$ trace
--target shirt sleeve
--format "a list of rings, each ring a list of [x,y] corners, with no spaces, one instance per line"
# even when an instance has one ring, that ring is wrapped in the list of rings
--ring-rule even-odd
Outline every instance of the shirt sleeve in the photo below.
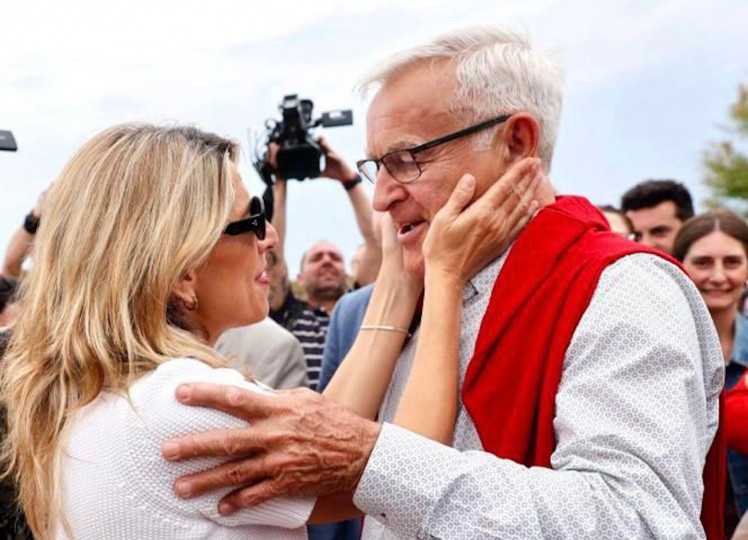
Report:
[[[164,363],[144,380],[132,386],[129,396],[139,419],[132,436],[137,437],[144,424],[149,438],[138,446],[138,451],[141,455],[135,462],[134,474],[142,487],[171,507],[203,517],[225,526],[262,525],[293,529],[303,526],[309,518],[315,502],[315,498],[302,498],[280,497],[250,509],[244,509],[231,516],[223,517],[217,511],[218,503],[231,489],[218,490],[191,499],[181,500],[173,492],[174,482],[182,476],[207,470],[223,463],[225,459],[203,458],[171,463],[161,457],[160,448],[166,439],[204,431],[248,427],[246,422],[217,410],[199,407],[192,407],[179,403],[175,397],[177,385],[188,382],[203,382],[235,386],[254,392],[272,394],[267,388],[246,380],[242,374],[235,370],[225,368],[215,369],[199,361],[190,359],[178,359]]]
[[[688,539],[705,537],[699,519],[703,488],[702,473],[705,457],[716,430],[719,398],[723,375],[719,344],[708,313],[696,289],[679,269],[657,257],[637,255],[622,259],[603,273],[591,302],[576,331],[566,355],[556,402],[554,429],[558,440],[549,468],[531,468],[479,451],[458,451],[391,425],[384,425],[353,499],[356,505],[402,538],[469,540],[498,539]]]
[[[308,386],[308,381],[305,361],[301,344],[294,338],[286,344],[287,351],[283,355],[289,360],[284,363],[284,368],[281,374],[279,383],[277,389],[288,389],[306,387]]]
[[[266,354],[259,360],[268,364],[262,368],[271,377],[265,381],[271,387],[277,389],[290,389],[308,386],[307,367],[300,342],[289,332],[272,322],[275,326],[269,334],[264,343],[267,348]]]

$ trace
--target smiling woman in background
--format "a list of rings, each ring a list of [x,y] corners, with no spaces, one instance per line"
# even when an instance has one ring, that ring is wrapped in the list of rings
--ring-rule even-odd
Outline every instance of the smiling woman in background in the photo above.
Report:
[[[740,300],[748,279],[748,225],[742,217],[728,210],[722,209],[704,213],[690,219],[680,229],[674,243],[674,256],[681,261],[702,295],[717,329],[726,365],[725,387],[728,392],[728,404],[724,423],[728,440],[728,488],[731,492],[725,502],[726,533],[732,531],[741,515],[745,514],[748,509],[748,410],[745,399],[746,373],[748,366],[748,320],[739,311]]]

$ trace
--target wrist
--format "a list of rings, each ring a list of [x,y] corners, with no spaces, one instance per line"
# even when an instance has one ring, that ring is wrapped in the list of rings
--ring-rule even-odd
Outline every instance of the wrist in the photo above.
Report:
[[[468,280],[468,278],[457,273],[446,269],[431,267],[427,264],[426,266],[424,280],[425,286],[430,287],[428,288],[435,287],[448,290],[453,289],[461,291],[465,286]]]
[[[382,425],[379,423],[365,419],[360,431],[358,448],[360,449],[360,453],[357,459],[353,462],[355,465],[351,472],[350,483],[347,487],[347,491],[354,492],[357,488],[364,473],[369,460],[380,434]]]
[[[400,267],[393,267],[383,264],[380,268],[379,273],[375,282],[375,289],[381,293],[386,293],[393,296],[399,296],[404,299],[414,298],[418,300],[423,290],[423,281],[414,278]]]
[[[35,235],[39,226],[40,218],[34,215],[33,211],[26,216],[23,224],[23,228],[27,233],[31,235]]]
[[[414,286],[392,280],[381,280],[377,279],[368,308],[362,321],[362,325],[384,325],[409,329],[420,295],[420,290],[416,290]]]
[[[361,176],[355,173],[351,178],[349,175],[348,179],[341,180],[342,185],[347,192],[351,191],[353,189],[362,182]]]

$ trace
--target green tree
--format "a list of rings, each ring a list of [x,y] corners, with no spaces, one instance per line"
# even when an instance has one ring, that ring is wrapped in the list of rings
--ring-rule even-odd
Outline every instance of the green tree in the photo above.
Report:
[[[708,202],[709,206],[728,206],[748,216],[748,156],[743,145],[748,139],[748,85],[740,85],[738,92],[738,99],[730,108],[730,125],[725,128],[730,136],[729,140],[713,143],[704,155],[704,164],[706,168],[705,183],[711,190],[712,196]]]

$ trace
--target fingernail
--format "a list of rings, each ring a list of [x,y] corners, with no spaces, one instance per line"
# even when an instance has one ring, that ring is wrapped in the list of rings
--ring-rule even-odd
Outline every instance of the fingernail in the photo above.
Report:
[[[462,182],[463,186],[467,188],[471,188],[474,186],[475,182],[475,178],[471,175],[467,175],[463,177]]]
[[[180,385],[177,389],[177,398],[181,401],[185,401],[189,400],[191,393],[191,389],[189,385]]]
[[[177,458],[178,446],[176,443],[171,442],[167,442],[162,445],[162,454],[165,458],[169,460]]]
[[[233,509],[232,505],[226,502],[221,502],[218,507],[219,514],[223,516],[227,516],[231,514]]]
[[[189,497],[192,493],[192,488],[191,484],[187,481],[178,481],[175,486],[175,490],[178,496],[185,498]]]

